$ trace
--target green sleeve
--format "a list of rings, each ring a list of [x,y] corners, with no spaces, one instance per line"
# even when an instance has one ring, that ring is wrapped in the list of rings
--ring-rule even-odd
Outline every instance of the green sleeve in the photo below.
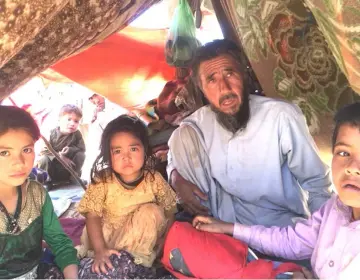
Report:
[[[50,198],[48,193],[46,193],[45,202],[42,209],[43,221],[43,233],[44,239],[49,246],[51,250],[55,257],[55,262],[59,267],[63,271],[65,267],[71,264],[75,264],[78,265],[78,263],[76,251],[70,238],[65,234],[59,221],[54,211],[53,205]]]

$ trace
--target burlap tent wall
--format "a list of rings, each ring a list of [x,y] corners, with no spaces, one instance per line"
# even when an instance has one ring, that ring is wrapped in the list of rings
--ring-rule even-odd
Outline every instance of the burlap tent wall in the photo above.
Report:
[[[305,1],[291,0],[211,0],[217,15],[225,31],[225,36],[234,39],[241,45],[249,60],[266,95],[274,97],[284,98],[298,104],[304,112],[311,130],[325,160],[329,161],[331,152],[330,141],[333,114],[342,105],[360,99],[354,90],[360,91],[359,87],[360,75],[360,1],[354,1],[341,1],[309,0]]]
[[[161,0],[23,0],[21,1],[0,1],[0,8],[1,15],[0,20],[0,100],[8,96],[18,87],[56,62],[82,51],[121,29],[152,5]]]

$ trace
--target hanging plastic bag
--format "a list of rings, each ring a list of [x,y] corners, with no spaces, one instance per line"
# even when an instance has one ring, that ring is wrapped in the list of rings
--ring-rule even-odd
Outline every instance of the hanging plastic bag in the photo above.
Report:
[[[166,61],[169,65],[177,67],[188,67],[194,55],[195,51],[201,44],[196,38],[196,32],[193,14],[187,0],[179,0],[179,4],[174,13],[169,32],[169,35],[166,43],[165,50]]]

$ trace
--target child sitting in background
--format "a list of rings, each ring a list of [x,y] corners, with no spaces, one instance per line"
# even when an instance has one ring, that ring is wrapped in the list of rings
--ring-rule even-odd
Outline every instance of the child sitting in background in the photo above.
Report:
[[[59,120],[59,126],[51,130],[49,141],[52,147],[69,166],[73,168],[80,177],[81,175],[81,171],[85,158],[85,144],[81,133],[78,129],[79,123],[82,117],[82,113],[81,109],[74,105],[67,104],[60,109]],[[68,181],[77,182],[63,166],[45,146],[41,153],[41,157],[38,162],[38,168],[45,170],[49,175],[52,183]]]
[[[40,136],[40,131],[31,115],[20,108],[9,106],[0,106],[0,253],[0,278],[23,278],[28,279],[41,278],[58,278],[62,276],[58,268],[62,270],[65,278],[73,279],[78,277],[78,270],[76,252],[71,241],[64,233],[54,211],[51,199],[40,183],[27,179],[33,167],[35,157],[34,145]],[[42,256],[42,239],[46,241],[55,257],[55,262],[58,267],[50,267],[39,263]]]
[[[78,250],[80,256],[91,256],[90,250],[94,252],[94,261],[92,265],[93,272],[106,274],[111,272],[112,268],[126,270],[126,267],[116,268],[108,258],[113,254],[120,256],[118,250],[125,250],[134,257],[135,263],[147,267],[151,267],[157,255],[162,249],[162,242],[168,226],[173,218],[176,211],[176,204],[175,193],[158,172],[154,171],[151,161],[148,136],[146,126],[139,120],[123,114],[109,123],[104,130],[101,141],[100,152],[93,166],[91,174],[91,183],[79,205],[78,211],[86,217],[86,226],[82,238],[82,244]],[[84,272],[80,271],[81,276],[87,278],[92,278],[91,271]],[[114,277],[119,277],[115,272]]]
[[[289,226],[284,228],[275,227],[267,228],[263,226],[248,226],[223,222],[210,217],[199,216],[194,219],[193,224],[198,230],[229,234],[246,243],[251,247],[265,254],[292,260],[299,260],[311,258],[311,263],[314,274],[321,279],[325,278],[339,279],[351,275],[355,278],[360,274],[360,266],[350,265],[353,259],[360,254],[360,244],[359,240],[360,234],[360,103],[354,103],[343,108],[335,116],[335,127],[332,142],[333,149],[332,170],[332,177],[337,193],[305,222],[299,222],[293,227]]]

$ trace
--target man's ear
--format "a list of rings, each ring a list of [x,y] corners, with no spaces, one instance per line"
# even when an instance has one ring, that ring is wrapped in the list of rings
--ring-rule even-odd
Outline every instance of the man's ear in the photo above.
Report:
[[[198,94],[202,95],[201,96],[201,100],[203,104],[203,106],[209,105],[210,103],[201,89],[198,87]]]

